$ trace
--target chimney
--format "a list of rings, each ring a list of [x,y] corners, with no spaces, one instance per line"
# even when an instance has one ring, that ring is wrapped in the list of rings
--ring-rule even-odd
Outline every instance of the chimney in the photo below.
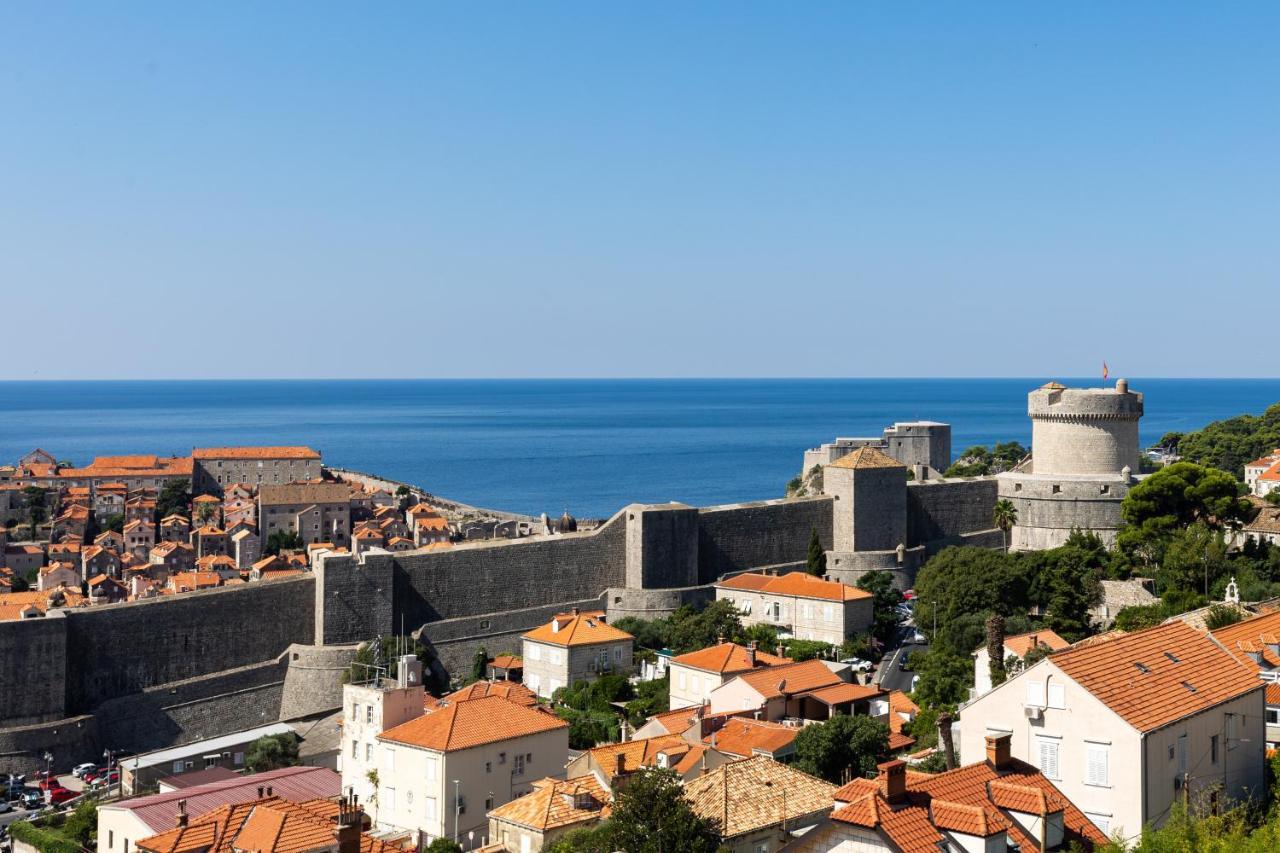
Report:
[[[337,844],[337,853],[359,853],[360,849],[363,824],[363,814],[354,797],[343,796],[339,801],[339,811],[336,825],[332,832]]]
[[[619,751],[615,757],[615,776],[620,776],[625,775],[625,756],[623,752]]]
[[[887,802],[894,804],[904,801],[907,791],[906,763],[901,760],[893,760],[877,765],[877,782],[881,793]]]
[[[273,797],[273,788],[269,784],[266,788],[266,797]]]
[[[746,652],[746,657],[748,666],[754,668],[756,664],[756,652],[755,643],[753,642],[748,645]]]
[[[1011,759],[1011,734],[1006,733],[995,735],[989,735],[985,737],[987,762],[995,769],[1001,769],[1008,765]]]
[[[577,617],[579,614],[579,608],[575,606],[575,607],[571,608],[571,612],[572,616]]]
[[[257,798],[261,800],[264,796],[264,788],[261,786],[257,786]]]
[[[186,800],[181,798],[178,802],[178,812],[175,818],[175,824],[176,828],[185,828],[188,824],[188,816],[186,810]]]
[[[725,643],[726,639],[724,635],[722,634],[717,636],[716,645],[722,645]]]

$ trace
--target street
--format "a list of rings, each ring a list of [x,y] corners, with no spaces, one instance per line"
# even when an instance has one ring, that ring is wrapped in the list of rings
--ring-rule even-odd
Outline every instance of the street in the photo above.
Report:
[[[885,655],[880,664],[878,683],[885,690],[898,690],[909,693],[913,685],[914,673],[900,669],[900,661],[903,656],[919,651],[927,651],[927,644],[913,643],[911,639],[915,632],[914,626],[910,624],[900,626],[895,637],[895,647]]]

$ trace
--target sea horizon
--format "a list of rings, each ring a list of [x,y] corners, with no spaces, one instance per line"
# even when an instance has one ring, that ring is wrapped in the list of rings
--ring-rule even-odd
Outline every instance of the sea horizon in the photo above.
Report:
[[[939,420],[953,425],[953,456],[971,445],[1016,440],[1029,445],[1031,426],[1026,414],[1026,393],[1051,378],[1069,385],[1102,387],[1115,379],[1061,377],[849,378],[406,379],[0,380],[0,461],[10,462],[37,446],[81,464],[96,455],[131,453],[184,455],[197,446],[248,444],[304,444],[320,450],[327,465],[363,471],[414,484],[440,496],[478,506],[529,514],[571,512],[581,517],[607,517],[628,503],[675,500],[701,506],[781,497],[787,480],[800,472],[803,450],[841,436],[877,436],[894,421]],[[1280,399],[1280,379],[1127,377],[1132,388],[1147,395],[1140,436],[1145,447],[1170,430],[1191,431],[1213,420],[1260,411]]]

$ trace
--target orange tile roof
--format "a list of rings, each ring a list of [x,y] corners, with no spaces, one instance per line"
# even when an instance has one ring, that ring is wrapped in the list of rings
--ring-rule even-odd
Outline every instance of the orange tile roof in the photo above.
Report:
[[[775,755],[792,744],[800,730],[796,727],[742,717],[733,717],[726,721],[723,726],[712,735],[703,736],[703,742],[722,752],[741,757],[749,757],[758,753],[765,753]],[[716,739],[712,745],[712,736]]]
[[[701,710],[703,706],[690,706],[658,713],[650,716],[646,722],[657,721],[669,734],[681,734],[689,728]]]
[[[193,450],[192,457],[198,459],[320,459],[320,453],[308,447],[302,446],[264,446],[260,447],[223,447],[197,448]]]
[[[742,674],[736,677],[752,687],[766,699],[809,692],[820,688],[845,683],[820,660],[810,660],[781,666],[777,666]]]
[[[333,831],[338,813],[338,803],[328,800],[313,800],[296,803],[273,796],[247,802],[224,805],[192,820],[188,826],[174,829],[137,841],[135,847],[149,853],[285,853],[310,853],[332,847],[335,843]],[[360,840],[360,853],[397,853],[399,848],[363,833]]]
[[[622,756],[622,772],[627,773],[646,767],[657,767],[657,756],[661,753],[670,754],[674,751],[682,751],[692,746],[678,734],[669,734],[598,746],[587,751],[591,759],[606,773],[612,775],[616,772],[618,756]]]
[[[723,674],[734,674],[760,668],[792,663],[789,659],[756,650],[753,664],[749,660],[748,648],[731,642],[726,642],[671,658],[671,663],[705,671]]]
[[[1005,655],[1012,654],[1020,658],[1025,657],[1033,647],[1046,647],[1053,651],[1064,649],[1071,644],[1050,629],[1042,629],[1008,637],[1004,639]],[[983,643],[974,653],[984,650],[987,646]]]
[[[828,466],[847,469],[885,468],[905,468],[904,464],[871,446],[865,446],[857,449],[835,461]]]
[[[1267,668],[1280,667],[1280,659],[1268,647],[1276,643],[1276,635],[1280,630],[1280,611],[1264,614],[1212,631],[1211,636],[1238,660],[1250,666],[1260,667],[1253,659],[1247,656],[1246,652],[1260,653]],[[1253,648],[1245,648],[1252,643]]]
[[[212,588],[222,585],[222,577],[216,572],[180,572],[169,576],[168,583],[170,589],[176,592],[183,592]]]
[[[495,656],[489,663],[496,668],[505,669],[521,668],[523,665],[522,659],[518,656],[509,654],[501,654]]]
[[[720,835],[726,839],[767,828],[783,822],[823,812],[830,808],[835,786],[765,756],[756,756],[725,764],[684,784],[684,793],[693,810],[702,817],[715,820],[719,825]]]
[[[886,691],[871,685],[863,685],[842,682],[836,684],[809,691],[804,695],[828,705],[833,705],[865,700],[875,697],[885,695]]]
[[[1150,731],[1261,687],[1255,668],[1244,665],[1209,638],[1179,620],[1080,648],[1070,648],[1053,654],[1049,660],[1139,731]]]
[[[545,779],[535,782],[531,793],[507,803],[489,812],[489,817],[517,824],[540,832],[595,821],[609,816],[611,795],[592,773],[566,780]]]
[[[538,627],[522,635],[522,639],[559,646],[577,646],[633,640],[633,636],[606,623],[603,611],[560,614],[555,616],[551,622]]]
[[[451,703],[471,701],[489,696],[496,696],[525,707],[536,707],[538,703],[537,695],[530,689],[516,681],[477,681],[439,699],[429,696],[425,698],[424,705],[432,710],[444,707]]]
[[[1265,693],[1265,700],[1266,705],[1274,707],[1280,707],[1280,683],[1270,682],[1266,684]]]
[[[873,593],[840,582],[824,580],[802,571],[795,571],[779,576],[762,575],[750,573],[736,576],[716,584],[716,588],[733,589],[742,589],[770,594],[784,595],[841,602],[871,598]]]
[[[383,732],[378,739],[439,751],[454,751],[559,729],[568,730],[568,723],[552,715],[526,707],[496,696],[487,697],[455,703],[430,714],[426,714]]]

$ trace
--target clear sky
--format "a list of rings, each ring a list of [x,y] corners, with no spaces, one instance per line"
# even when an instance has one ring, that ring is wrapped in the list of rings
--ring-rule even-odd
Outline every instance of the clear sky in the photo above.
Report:
[[[0,378],[600,376],[898,376],[1095,375],[1106,358],[1114,372],[1137,376],[1278,375],[1275,316],[1280,274],[1280,3],[384,3],[3,3],[0,20]]]

